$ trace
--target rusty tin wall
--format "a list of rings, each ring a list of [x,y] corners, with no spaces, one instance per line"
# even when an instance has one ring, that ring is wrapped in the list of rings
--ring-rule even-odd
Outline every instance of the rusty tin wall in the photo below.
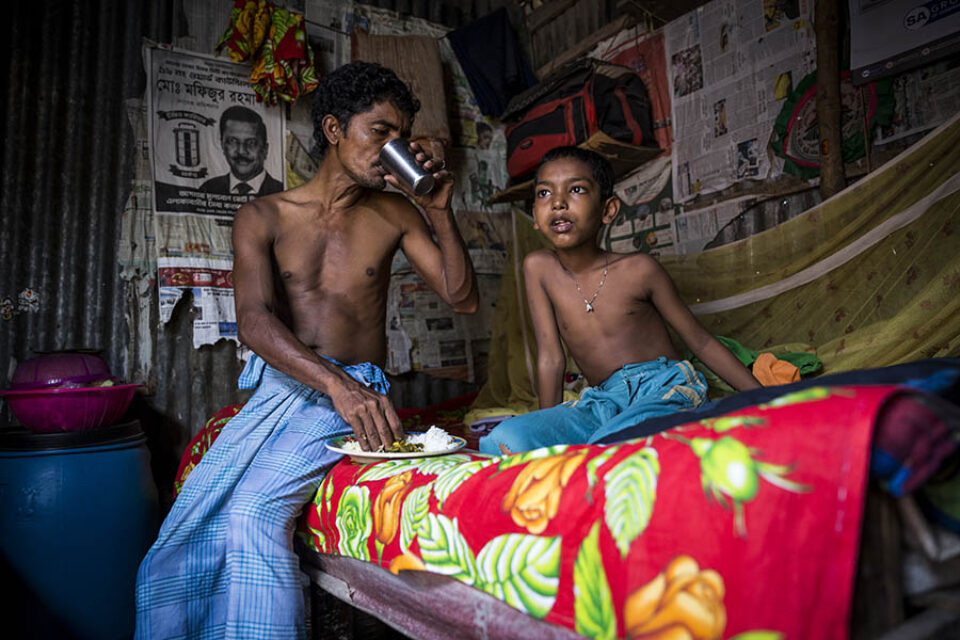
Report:
[[[83,347],[100,349],[116,376],[146,385],[131,409],[148,433],[155,473],[162,493],[166,495],[184,445],[214,411],[241,398],[235,387],[239,366],[234,345],[225,342],[197,350],[192,347],[192,319],[189,304],[181,303],[169,324],[159,326],[156,287],[152,279],[121,280],[117,256],[122,213],[133,178],[134,137],[125,111],[125,99],[142,97],[145,79],[141,57],[142,38],[168,43],[189,34],[180,1],[76,0],[72,2],[15,3],[6,9],[0,30],[0,65],[5,87],[0,113],[4,133],[0,197],[0,301],[8,297],[13,303],[0,318],[0,388],[7,388],[14,364],[40,351]],[[423,406],[472,390],[475,386],[416,374],[395,379],[391,395],[400,406]],[[438,14],[437,3],[416,1],[389,6],[454,26],[474,18],[492,2],[448,3]],[[18,307],[18,295],[29,289],[35,302]]]

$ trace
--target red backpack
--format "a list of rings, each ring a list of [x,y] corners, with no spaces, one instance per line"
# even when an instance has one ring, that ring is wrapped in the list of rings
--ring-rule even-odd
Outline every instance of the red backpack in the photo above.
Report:
[[[616,140],[637,146],[656,145],[652,132],[652,119],[649,95],[639,75],[627,67],[590,59],[585,59],[562,69],[554,78],[516,97],[502,116],[503,120],[520,119],[506,127],[507,153],[507,169],[513,183],[521,181],[534,172],[543,154],[558,146],[579,145],[599,131]]]

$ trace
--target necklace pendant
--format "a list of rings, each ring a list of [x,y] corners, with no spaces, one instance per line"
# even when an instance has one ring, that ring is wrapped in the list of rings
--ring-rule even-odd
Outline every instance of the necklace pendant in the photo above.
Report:
[[[589,313],[594,311],[594,308],[592,304],[588,302],[586,304],[586,312]]]

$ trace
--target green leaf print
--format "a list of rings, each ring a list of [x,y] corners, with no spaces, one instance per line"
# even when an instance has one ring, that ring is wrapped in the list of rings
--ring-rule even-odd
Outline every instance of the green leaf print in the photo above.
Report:
[[[330,502],[333,496],[334,491],[334,487],[332,479],[330,476],[327,476],[325,483],[326,485],[325,500],[328,504]]]
[[[429,500],[431,489],[429,485],[414,488],[406,498],[402,507],[400,523],[400,545],[401,551],[406,552],[417,534],[421,524],[429,510]]]
[[[474,585],[476,574],[474,554],[459,531],[457,520],[430,513],[419,529],[418,539],[422,562],[428,570],[448,576],[470,585]]]
[[[723,433],[738,428],[749,428],[759,426],[765,426],[767,421],[763,418],[758,416],[724,416],[717,418],[710,418],[699,421],[702,426],[717,433]]]
[[[560,453],[571,445],[562,444],[533,450],[504,457],[498,459],[499,463],[498,468],[501,471],[538,459],[545,458]]]
[[[814,386],[784,395],[774,399],[767,403],[756,405],[761,409],[774,408],[826,399],[833,396],[848,397],[852,397],[856,394],[851,390],[838,387],[834,387]]]
[[[326,542],[325,536],[322,531],[319,530],[312,527],[308,527],[313,535],[308,534],[302,531],[297,531],[296,534],[301,542],[316,552],[323,553]]]
[[[647,447],[620,462],[604,476],[605,492],[604,519],[615,541],[622,558],[626,557],[631,544],[646,528],[652,515],[656,497],[657,481],[660,468],[657,452],[653,448]]]
[[[610,447],[604,451],[604,452],[588,461],[586,466],[587,472],[588,486],[592,489],[596,482],[597,478],[596,474],[598,469],[604,464],[618,451],[619,447]]]
[[[371,466],[368,470],[363,472],[356,482],[365,482],[386,479],[398,475],[407,471],[412,470],[424,475],[437,475],[451,468],[472,461],[469,456],[461,454],[454,454],[450,455],[421,459],[406,459],[388,460]]]
[[[416,470],[420,461],[419,459],[397,459],[393,460],[388,460],[372,465],[357,478],[356,482],[365,482],[385,479],[399,475],[409,470]]]
[[[331,484],[329,475],[322,480],[313,497],[313,503],[318,508],[318,512],[323,503],[329,500],[332,490]]]
[[[617,621],[612,606],[612,597],[605,573],[599,546],[599,538],[600,524],[598,520],[583,541],[574,564],[575,628],[578,633],[590,637],[602,639],[616,638]]]
[[[561,537],[544,537],[522,534],[506,534],[492,539],[483,548],[477,556],[477,587],[517,609],[539,619],[544,617],[553,607],[558,592],[561,550]]]
[[[767,630],[753,630],[749,631],[743,632],[729,639],[730,640],[780,640],[785,636],[782,632]]]
[[[340,535],[338,546],[338,552],[342,555],[366,561],[370,559],[366,543],[371,533],[372,528],[371,505],[369,490],[366,486],[349,486],[341,496],[336,515],[336,528]]]
[[[489,458],[460,464],[450,468],[437,476],[433,483],[434,493],[437,499],[439,508],[442,508],[445,500],[465,481],[472,475],[489,466],[497,462],[498,458]]]
[[[464,463],[471,462],[470,456],[461,454],[451,454],[449,455],[439,456],[427,458],[421,460],[417,471],[421,474],[426,475],[438,475],[452,468]]]

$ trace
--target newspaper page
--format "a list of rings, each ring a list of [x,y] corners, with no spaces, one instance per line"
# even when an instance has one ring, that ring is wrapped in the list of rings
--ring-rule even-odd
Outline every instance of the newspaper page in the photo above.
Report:
[[[960,56],[951,60],[939,62],[929,66],[902,74],[892,79],[895,104],[893,117],[889,126],[879,126],[874,144],[881,145],[915,134],[927,131],[943,123],[953,115],[960,112]]]
[[[489,202],[491,197],[507,187],[509,178],[506,168],[505,153],[495,150],[464,147],[450,149],[447,154],[448,164],[456,176],[452,205],[455,210],[509,212],[509,203],[494,204]]]
[[[747,196],[723,201],[707,207],[686,211],[677,215],[675,219],[676,233],[676,254],[700,253],[707,243],[713,240],[722,228],[756,201],[754,197]]]
[[[195,314],[194,347],[212,343],[224,338],[236,341],[236,321],[233,308],[231,226],[236,209],[253,198],[284,190],[284,126],[283,109],[260,104],[248,82],[249,67],[213,57],[160,47],[145,47],[144,54],[148,76],[147,102],[150,146],[153,170],[153,202],[161,321],[167,322],[177,301],[186,289],[192,290]]]
[[[354,23],[352,19],[348,20],[354,9],[354,3],[349,0],[307,0],[305,7],[305,24],[307,43],[313,51],[319,77],[324,77],[337,68],[350,61],[350,39],[347,25],[352,29]],[[314,126],[312,118],[312,95],[289,106],[286,124],[287,131],[295,136],[301,145],[309,152],[314,148],[313,140]]]
[[[128,280],[135,278],[147,278],[152,281],[156,273],[157,261],[154,215],[152,201],[152,174],[149,150],[146,102],[142,98],[126,99],[125,104],[128,118],[133,132],[135,154],[134,158],[135,170],[130,193],[124,206],[121,221],[121,229],[118,248],[118,262],[121,267],[121,277]]]
[[[774,177],[779,169],[771,160],[767,146],[780,106],[778,102],[787,96],[792,85],[815,68],[815,42],[810,15],[812,9],[808,0],[715,0],[664,26],[666,52],[673,117],[673,189],[676,202],[683,203],[702,193],[718,191],[738,181]]]
[[[506,239],[509,228],[509,214],[484,211],[457,211],[455,215],[477,275],[480,302],[476,313],[469,315],[457,314],[413,272],[413,268],[401,251],[395,256],[392,266],[392,275],[387,304],[388,372],[395,375],[409,371],[421,371],[435,376],[472,382],[485,380],[491,327],[502,273],[507,255]]]
[[[620,213],[611,224],[604,227],[601,232],[600,245],[607,250],[622,253],[644,252],[655,256],[676,254],[676,242],[674,234],[675,209],[671,181],[671,162],[669,156],[662,156],[645,164],[619,181],[615,186],[615,192],[622,202]]]

